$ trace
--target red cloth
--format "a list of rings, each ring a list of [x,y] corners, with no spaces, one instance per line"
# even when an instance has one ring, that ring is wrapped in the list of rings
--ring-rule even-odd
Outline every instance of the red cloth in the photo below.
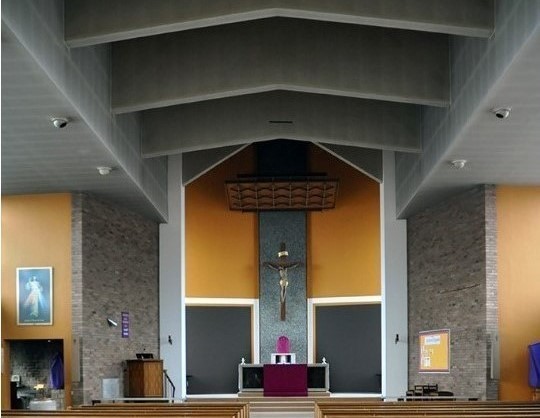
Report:
[[[264,381],[263,385],[264,391],[264,396],[307,396],[307,364],[265,364],[263,367],[263,377]]]

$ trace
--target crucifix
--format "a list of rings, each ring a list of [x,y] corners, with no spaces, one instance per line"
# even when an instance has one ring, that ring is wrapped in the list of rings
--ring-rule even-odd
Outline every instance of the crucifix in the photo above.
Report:
[[[280,317],[281,321],[285,321],[286,317],[286,293],[288,285],[288,270],[293,269],[300,265],[300,262],[287,262],[288,252],[285,243],[282,242],[280,245],[280,250],[278,253],[278,262],[270,262],[268,261],[263,263],[263,266],[268,267],[279,272],[280,280],[279,279],[280,291]]]

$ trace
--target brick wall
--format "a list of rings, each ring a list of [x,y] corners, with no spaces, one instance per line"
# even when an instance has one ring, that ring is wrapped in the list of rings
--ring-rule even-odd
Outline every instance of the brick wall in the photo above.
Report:
[[[73,229],[73,338],[80,337],[81,355],[81,383],[74,385],[73,404],[88,403],[93,399],[101,398],[103,378],[118,378],[123,381],[123,360],[135,358],[135,353],[146,351],[159,355],[158,274],[158,224],[122,208],[91,196],[82,194],[74,196],[72,225]],[[129,338],[122,338],[121,331],[121,312],[129,312]],[[118,327],[108,327],[106,318],[110,318],[118,323]]]
[[[72,336],[73,350],[79,350],[78,355],[72,357],[72,404],[77,405],[84,403],[84,386],[81,378],[75,375],[82,375],[82,362],[77,360],[82,358],[81,345],[76,343],[77,341],[82,342],[82,309],[83,305],[82,300],[82,210],[83,194],[73,194],[72,197],[72,255]],[[76,369],[76,374],[73,373]]]
[[[498,238],[497,231],[496,190],[494,185],[485,186],[485,214],[486,236],[486,327],[488,335],[487,348],[486,383],[487,381],[486,398],[495,400],[499,398],[499,380],[491,378],[492,345],[498,345],[498,333],[499,327],[498,318],[499,314],[498,305],[498,285],[497,242]],[[496,355],[494,361],[498,363],[499,359]],[[498,348],[494,352],[499,353]]]
[[[496,398],[497,382],[488,382],[489,370],[489,333],[497,329],[496,286],[497,271],[496,262],[496,225],[494,207],[494,191],[492,186],[480,186],[451,198],[433,207],[424,210],[408,219],[408,302],[409,338],[409,385],[439,383],[439,389],[451,391],[456,395]],[[450,373],[419,374],[419,331],[450,328]]]

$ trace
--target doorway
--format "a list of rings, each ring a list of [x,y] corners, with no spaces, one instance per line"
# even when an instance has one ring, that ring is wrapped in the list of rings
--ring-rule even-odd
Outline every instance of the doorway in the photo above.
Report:
[[[38,402],[47,402],[47,409],[64,409],[64,357],[63,353],[64,349],[63,339],[38,339],[34,340],[9,340],[10,388],[11,409],[33,409],[38,407]]]

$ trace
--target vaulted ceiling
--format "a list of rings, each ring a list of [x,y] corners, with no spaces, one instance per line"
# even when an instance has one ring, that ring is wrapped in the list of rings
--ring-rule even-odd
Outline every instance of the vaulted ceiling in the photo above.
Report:
[[[161,221],[167,219],[167,156],[183,153],[185,181],[249,143],[280,138],[313,142],[376,178],[380,178],[380,154],[384,150],[396,151],[397,212],[404,217],[422,207],[459,190],[481,183],[540,184],[540,0],[521,0],[79,0],[3,0],[2,5],[2,194],[84,191],[110,198]],[[55,129],[49,121],[53,116],[67,116],[71,121],[65,129]],[[498,120],[490,110],[497,107],[511,107],[510,117]],[[464,169],[458,171],[448,163],[455,158],[469,160]],[[113,166],[110,176],[99,176],[97,166]]]

